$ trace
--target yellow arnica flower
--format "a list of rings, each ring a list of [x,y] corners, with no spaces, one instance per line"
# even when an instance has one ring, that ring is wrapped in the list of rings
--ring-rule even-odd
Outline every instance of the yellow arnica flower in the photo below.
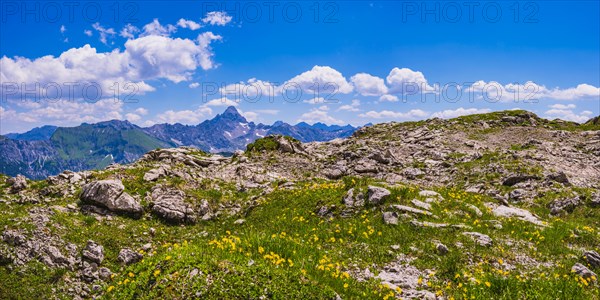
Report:
[[[111,292],[114,288],[115,287],[111,285],[111,287],[110,285],[107,289],[107,292]]]
[[[155,278],[156,277],[162,272],[159,270],[155,270],[153,274],[154,274]]]
[[[484,284],[489,288],[491,285],[491,283],[486,281]]]

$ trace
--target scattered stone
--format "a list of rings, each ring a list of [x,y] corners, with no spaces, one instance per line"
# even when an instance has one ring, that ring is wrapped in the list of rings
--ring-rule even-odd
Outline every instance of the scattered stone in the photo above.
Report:
[[[512,217],[517,218],[523,221],[526,221],[539,226],[546,226],[546,224],[537,217],[530,212],[526,210],[510,206],[499,205],[491,203],[485,203],[486,206],[491,209],[493,215],[497,217],[512,218]]]
[[[332,217],[333,215],[334,210],[335,212],[336,207],[335,205],[327,206],[326,205],[324,206],[319,207],[316,213],[319,217]]]
[[[568,213],[572,213],[575,209],[575,208],[581,204],[579,197],[575,197],[575,198],[564,199],[560,200],[558,199],[553,201],[548,205],[550,209],[550,214],[554,215],[558,215],[564,212]]]
[[[421,201],[416,199],[413,199],[411,202],[413,205],[419,208],[426,210],[431,210],[432,207],[431,204],[424,202]]]
[[[372,205],[376,205],[380,204],[384,201],[390,196],[391,192],[385,188],[373,186],[368,186],[368,190],[367,195],[368,203]]]
[[[547,175],[546,179],[550,181],[554,181],[565,185],[570,185],[570,182],[567,176],[563,171]]]
[[[112,274],[111,270],[105,267],[102,267],[98,269],[98,277],[103,280],[105,281],[109,280]]]
[[[104,258],[103,246],[98,244],[91,240],[88,240],[86,246],[83,250],[82,252],[82,256],[83,258],[95,263],[99,265],[101,264]]]
[[[381,215],[383,216],[383,220],[385,224],[397,225],[398,223],[398,214],[395,212],[385,212]]]
[[[90,203],[95,205],[99,205],[108,209],[111,211],[134,214],[139,216],[143,212],[143,208],[138,201],[124,191],[124,186],[120,180],[102,180],[87,184],[83,187],[80,199],[85,203]]]
[[[154,169],[149,170],[148,172],[144,174],[143,179],[143,180],[148,182],[155,181],[161,177],[166,175],[166,171],[164,167],[161,166],[161,167]]]
[[[469,210],[473,212],[477,217],[481,217],[483,214],[479,208],[477,206],[467,203],[466,206]]]
[[[600,256],[597,252],[593,251],[585,251],[583,255],[586,262],[590,264],[593,268],[600,268]]]
[[[410,207],[402,205],[391,205],[390,207],[403,212],[411,213],[421,215],[428,215],[426,216],[432,215],[431,212],[426,211]]]
[[[403,173],[406,178],[409,179],[416,179],[421,176],[425,174],[424,172],[417,168],[406,168]]]
[[[128,248],[123,248],[125,249],[121,249],[118,255],[117,260],[123,265],[130,265],[138,262],[143,258],[142,254],[139,253],[132,250]]]
[[[509,200],[510,200],[514,202],[518,202],[522,200],[525,194],[525,191],[522,189],[514,189],[516,190],[512,190],[509,194]]]
[[[28,186],[26,179],[26,177],[20,174],[15,177],[10,178],[6,181],[10,186],[10,193],[17,193],[27,188]]]
[[[164,219],[171,222],[180,223],[194,223],[197,218],[196,214],[191,206],[184,201],[185,197],[185,193],[183,191],[171,188],[160,186],[155,186],[152,190],[151,196],[152,202],[152,212]]]
[[[234,224],[237,225],[241,225],[245,223],[245,219],[236,219],[238,220],[234,221]]]
[[[354,192],[354,188],[351,188],[347,193],[343,200],[344,205],[351,208],[364,206],[364,196],[362,193],[358,193],[355,197]]]
[[[576,263],[576,264],[572,266],[571,271],[582,277],[586,279],[590,279],[592,277],[596,277],[597,279],[597,275],[585,266],[579,263]]]
[[[511,176],[505,179],[502,184],[505,186],[512,186],[522,182],[533,180],[537,180],[541,179],[537,176],[527,175],[519,175],[515,176]]]
[[[2,237],[3,241],[9,244],[10,245],[16,246],[24,244],[26,241],[26,237],[18,231],[16,230],[5,230],[3,233]]]
[[[437,249],[438,254],[443,255],[447,254],[449,251],[449,249],[444,244],[440,243],[439,242],[436,246],[436,251]]]
[[[478,244],[482,246],[488,247],[492,246],[493,242],[491,238],[487,235],[477,232],[463,232],[463,235],[465,235],[470,237]]]

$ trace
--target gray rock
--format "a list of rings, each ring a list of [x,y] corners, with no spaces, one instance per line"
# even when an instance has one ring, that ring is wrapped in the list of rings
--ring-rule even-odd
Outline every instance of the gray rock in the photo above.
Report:
[[[344,205],[351,208],[364,206],[364,196],[361,192],[356,195],[354,193],[354,188],[351,188],[347,193],[343,200]]]
[[[493,242],[491,238],[487,235],[477,232],[465,232],[462,234],[470,237],[478,244],[482,246],[488,247],[492,246]]]
[[[148,182],[155,181],[161,177],[166,175],[166,171],[164,167],[161,166],[161,167],[154,169],[149,170],[148,172],[144,174],[143,180]]]
[[[69,260],[61,253],[59,249],[53,246],[48,246],[45,251],[53,265],[65,265],[69,264]]]
[[[576,263],[576,264],[572,266],[571,271],[584,278],[587,279],[591,278],[592,276],[597,278],[597,275],[585,266],[579,263]]]
[[[419,200],[415,199],[414,198],[411,202],[413,205],[419,208],[426,210],[431,210],[432,207],[430,203],[423,202]]]
[[[100,265],[102,262],[104,258],[103,246],[98,244],[91,240],[88,240],[86,246],[83,250],[82,253],[82,257],[87,260],[97,264]]]
[[[128,265],[139,262],[143,257],[140,253],[134,251],[128,248],[123,248],[125,249],[121,249],[117,258],[118,261],[123,265]]]
[[[397,225],[398,223],[398,214],[395,212],[383,212],[382,217],[383,215],[383,220],[385,224]]]
[[[20,174],[15,177],[9,178],[7,182],[10,186],[10,192],[13,193],[17,193],[27,188],[28,186],[26,179],[26,177]]]
[[[419,169],[415,168],[406,168],[403,173],[406,178],[409,179],[415,179],[425,174],[424,172]]]
[[[537,180],[541,179],[537,176],[529,175],[518,175],[514,176],[511,176],[505,179],[502,184],[505,186],[512,186],[522,182],[533,180]]]
[[[104,281],[109,280],[112,274],[111,270],[105,267],[102,267],[98,269],[98,277]]]
[[[246,220],[244,219],[238,219],[235,221],[234,222],[235,225],[240,225],[244,224]]]
[[[26,241],[26,237],[18,231],[16,230],[5,230],[3,233],[2,237],[3,241],[9,244],[10,245],[16,246],[24,244]]]
[[[553,215],[558,215],[564,212],[571,213],[575,210],[575,208],[581,204],[581,200],[577,197],[575,198],[563,199],[559,199],[555,200],[548,205],[551,211],[550,213]]]
[[[319,207],[316,213],[319,217],[331,217],[333,216],[333,212],[336,208],[336,206],[334,205],[328,206],[324,205],[324,206]]]
[[[585,252],[584,252],[583,256],[587,263],[589,263],[592,267],[596,268],[600,268],[600,256],[597,252],[593,251],[587,251]]]
[[[376,205],[380,204],[384,201],[390,196],[391,192],[385,188],[373,186],[368,186],[367,199],[368,203],[372,205]]]
[[[548,180],[553,181],[564,184],[565,185],[570,185],[570,182],[567,176],[563,171],[552,174],[550,174],[546,177],[547,179]]]
[[[491,203],[485,203],[486,206],[491,209],[493,215],[497,217],[512,218],[517,218],[521,220],[526,221],[539,226],[546,226],[541,220],[530,212],[526,210],[510,206],[498,205]]]
[[[509,193],[509,200],[516,202],[520,201],[524,198],[525,192],[524,190],[520,189],[515,189]]]
[[[436,246],[436,251],[437,249],[438,254],[443,255],[447,254],[449,251],[449,249],[444,244],[440,243],[439,242]]]
[[[181,223],[187,222],[194,223],[197,218],[195,211],[191,206],[184,201],[185,197],[185,192],[171,188],[156,186],[152,190],[152,212],[162,218],[172,222]]]
[[[90,203],[95,205],[99,205],[106,208],[111,211],[117,212],[128,213],[136,215],[141,215],[143,209],[139,202],[128,194],[124,192],[124,187],[121,181],[117,180],[102,180],[87,184],[83,187],[80,199],[85,203]]]
[[[391,207],[397,210],[404,212],[416,214],[421,215],[432,215],[431,212],[426,211],[422,210],[407,206],[401,205],[391,205]]]

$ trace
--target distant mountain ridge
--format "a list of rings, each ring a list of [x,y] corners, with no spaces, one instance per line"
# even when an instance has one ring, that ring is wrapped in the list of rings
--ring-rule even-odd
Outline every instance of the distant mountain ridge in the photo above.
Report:
[[[0,139],[0,152],[7,154],[0,158],[0,172],[12,176],[19,174],[32,178],[42,178],[68,170],[77,171],[103,168],[112,163],[129,163],[135,161],[145,153],[156,148],[191,146],[207,152],[233,152],[240,149],[245,149],[246,145],[261,137],[272,134],[282,134],[291,136],[303,142],[324,141],[351,136],[358,128],[348,125],[342,126],[319,123],[312,125],[303,122],[293,125],[278,120],[272,125],[256,124],[247,120],[231,105],[222,113],[197,125],[169,124],[158,124],[145,128],[140,127],[127,121],[113,120],[92,124],[84,123],[75,127],[43,126],[21,134],[8,134]]]

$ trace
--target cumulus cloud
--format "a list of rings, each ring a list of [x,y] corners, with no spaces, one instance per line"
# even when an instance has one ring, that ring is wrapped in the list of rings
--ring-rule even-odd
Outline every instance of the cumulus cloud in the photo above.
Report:
[[[321,104],[325,103],[325,99],[322,97],[315,97],[310,99],[304,100],[302,101],[305,103],[307,103],[315,105],[317,104]]]
[[[350,105],[343,105],[338,108],[337,111],[348,111],[355,112],[359,111],[360,101],[357,99],[353,99]]]
[[[64,34],[67,30],[65,26],[66,25],[61,25],[60,30],[60,32]]]
[[[91,103],[80,101],[75,101],[45,102],[34,105],[27,105],[30,109],[23,111],[19,111],[12,109],[2,108],[0,111],[0,118],[2,121],[2,127],[3,133],[13,131],[17,132],[27,130],[33,127],[51,124],[59,126],[71,126],[78,125],[84,122],[91,123],[114,119],[123,119],[123,103],[119,101],[115,101],[111,99],[106,99]]]
[[[91,30],[84,30],[84,34],[88,36],[89,37],[91,37],[93,34]]]
[[[382,102],[388,101],[389,102],[397,102],[399,100],[397,96],[393,95],[392,95],[386,94],[388,95],[383,95],[379,97],[379,101]]]
[[[225,97],[223,97],[219,99],[215,99],[211,100],[204,104],[204,106],[238,106],[239,104],[238,102],[231,100]]]
[[[461,107],[460,108],[453,110],[447,110],[436,112],[431,115],[431,117],[436,117],[446,119],[455,118],[461,116],[469,115],[474,114],[478,114],[487,113],[491,112],[491,109],[484,109],[470,108],[466,109]]]
[[[343,124],[344,122],[329,115],[328,112],[329,108],[326,106],[320,106],[322,107],[312,109],[308,112],[302,114],[298,120],[298,122],[316,123],[320,122],[328,124]]]
[[[563,120],[576,122],[579,123],[583,123],[589,120],[593,116],[593,112],[586,110],[579,113],[573,112],[577,105],[571,104],[566,105],[560,104],[549,105],[551,109],[544,112],[546,118],[551,119],[558,118]]]
[[[195,82],[191,83],[187,86],[190,88],[194,89],[199,87],[200,85],[199,83]]]
[[[548,89],[545,85],[540,85],[532,81],[528,81],[523,84],[516,83],[502,84],[496,81],[484,81],[480,80],[465,88],[470,95],[476,99],[482,99],[491,102],[501,102],[520,101],[535,102],[542,99],[565,100],[587,99],[596,97],[600,99],[600,88],[595,87],[587,84],[580,84],[576,87],[563,89],[558,88]]]
[[[203,22],[207,24],[220,26],[224,26],[230,22],[232,21],[232,17],[227,14],[227,12],[221,11],[215,11],[211,12],[208,12],[206,16],[202,20]]]
[[[389,90],[385,84],[383,79],[366,73],[359,73],[351,77],[351,81],[355,88],[358,93],[364,96],[380,96],[386,94]]]
[[[202,27],[201,26],[201,25],[191,20],[188,20],[181,18],[177,23],[178,26],[182,28],[188,28],[191,30],[196,30]]]
[[[406,94],[415,91],[435,91],[436,87],[431,86],[426,79],[422,72],[412,70],[408,68],[402,68],[394,67],[390,72],[386,78],[389,88],[392,93],[402,93]]]
[[[135,34],[139,33],[140,31],[140,29],[135,26],[131,24],[128,24],[124,26],[120,32],[120,36],[128,39],[132,39],[135,38]]]
[[[419,109],[414,109],[407,112],[398,112],[386,110],[380,111],[370,111],[359,115],[359,117],[365,118],[384,119],[390,119],[407,120],[425,118],[430,115],[429,113]]]
[[[353,88],[351,84],[347,82],[346,78],[338,71],[328,66],[315,66],[310,70],[302,73],[292,78],[283,85],[286,88],[292,89],[296,86],[301,88],[304,91],[320,94],[329,94],[336,93],[347,94],[352,92]]]
[[[99,40],[104,44],[108,44],[108,38],[113,38],[116,33],[114,29],[112,28],[106,28],[102,26],[97,22],[92,25],[92,26],[99,34],[100,38]]]
[[[33,60],[21,57],[9,58],[5,56],[0,59],[2,66],[0,73],[0,80],[4,83],[12,83],[25,84],[30,88],[38,83],[41,87],[54,83],[60,85],[63,90],[63,98],[66,98],[67,84],[77,84],[78,91],[73,92],[81,98],[85,84],[94,84],[99,85],[103,96],[108,97],[114,96],[115,82],[122,93],[130,93],[132,87],[127,88],[126,83],[133,83],[137,95],[154,90],[155,89],[144,81],[158,79],[167,79],[176,83],[190,79],[193,73],[198,69],[208,70],[214,67],[212,59],[213,54],[210,48],[210,41],[221,38],[212,34],[206,39],[205,34],[201,34],[196,41],[188,39],[174,38],[152,35],[129,40],[125,44],[125,50],[116,49],[110,52],[100,53],[94,48],[89,45],[78,48],[72,48],[62,53],[59,57],[45,56]],[[39,92],[41,95],[44,90],[40,88]],[[4,92],[7,87],[3,86]]]
[[[272,97],[280,93],[279,87],[277,85],[267,81],[258,80],[255,78],[251,78],[245,82],[241,82],[227,85],[220,88],[219,91],[222,96],[229,96],[233,97],[237,99],[239,98],[244,99],[250,101],[255,101],[259,100],[263,96]]]
[[[158,115],[154,121],[147,122],[146,125],[161,123],[165,123],[174,124],[174,123],[189,124],[195,125],[206,119],[208,116],[212,115],[212,109],[208,107],[201,107],[195,110],[181,110],[179,111],[169,110]]]
[[[164,26],[157,20],[159,19],[153,19],[153,21],[143,26],[143,31],[141,35],[142,36],[156,35],[159,36],[169,36],[173,33],[176,32],[177,28],[174,25],[168,24]]]

